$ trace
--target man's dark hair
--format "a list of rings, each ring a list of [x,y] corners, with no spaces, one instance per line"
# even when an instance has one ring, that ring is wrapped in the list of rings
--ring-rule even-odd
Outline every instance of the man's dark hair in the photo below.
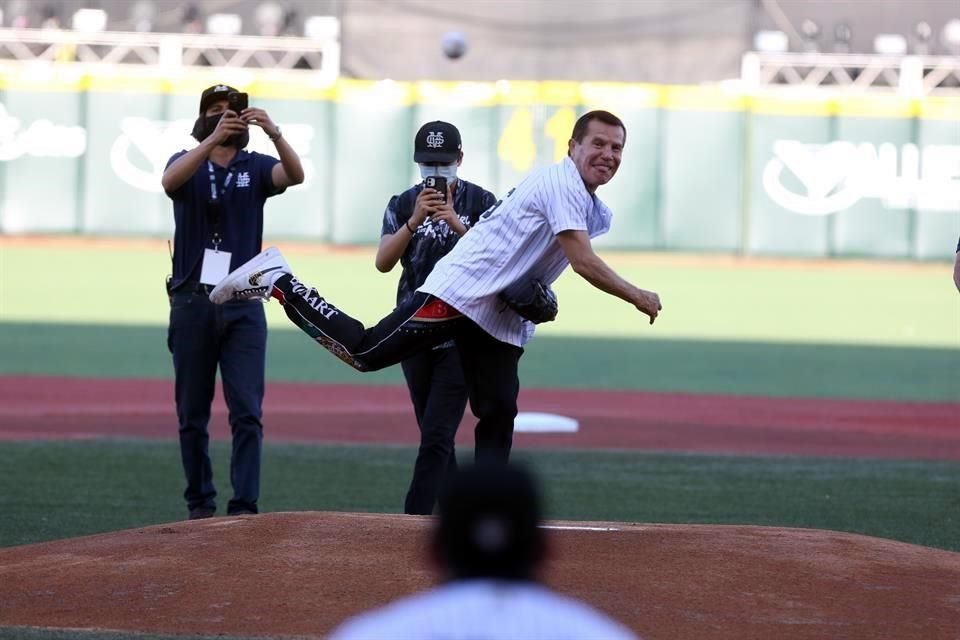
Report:
[[[539,525],[541,517],[541,503],[539,491],[532,475],[520,466],[499,464],[479,464],[459,470],[442,491],[439,501],[439,517],[434,536],[434,543],[440,558],[453,579],[486,578],[527,581],[534,580],[535,570],[545,555],[545,539]]]
[[[612,126],[618,126],[623,130],[624,136],[624,143],[626,138],[626,128],[622,121],[616,116],[608,111],[600,110],[595,110],[583,114],[576,122],[572,131],[571,138],[577,142],[582,143],[590,122],[596,120]]]

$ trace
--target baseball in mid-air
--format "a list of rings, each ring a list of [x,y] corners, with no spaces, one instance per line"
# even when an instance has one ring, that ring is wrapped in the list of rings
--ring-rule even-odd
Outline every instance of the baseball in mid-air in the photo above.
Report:
[[[465,54],[467,47],[465,36],[461,32],[455,31],[444,33],[442,40],[442,49],[447,58],[453,59],[457,59],[461,57]]]

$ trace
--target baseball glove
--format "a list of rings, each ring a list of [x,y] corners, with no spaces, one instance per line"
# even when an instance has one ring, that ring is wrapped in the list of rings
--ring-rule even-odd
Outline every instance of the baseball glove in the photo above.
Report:
[[[501,293],[500,297],[508,306],[522,317],[536,324],[555,320],[558,313],[558,302],[557,297],[551,287],[538,280],[532,280],[524,291],[516,293]]]

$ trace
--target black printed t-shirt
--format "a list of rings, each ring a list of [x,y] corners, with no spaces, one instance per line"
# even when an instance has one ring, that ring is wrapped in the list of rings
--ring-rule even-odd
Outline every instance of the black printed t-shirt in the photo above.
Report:
[[[458,234],[443,221],[433,221],[428,218],[416,231],[400,260],[403,270],[398,284],[397,305],[403,304],[423,283],[438,261],[451,250],[459,238]],[[457,178],[453,207],[461,221],[469,230],[478,220],[480,215],[495,204],[496,196],[475,184]],[[402,228],[413,214],[417,197],[424,187],[419,183],[404,192],[391,198],[384,212],[381,235],[392,235]]]

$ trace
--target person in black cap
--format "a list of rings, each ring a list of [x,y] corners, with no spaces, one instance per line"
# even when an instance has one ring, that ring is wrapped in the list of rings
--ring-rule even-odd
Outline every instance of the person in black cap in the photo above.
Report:
[[[556,594],[538,581],[538,574],[546,558],[547,542],[541,523],[541,497],[533,476],[521,467],[479,465],[456,473],[441,495],[438,517],[432,533],[431,553],[443,584],[429,591],[404,598],[386,607],[349,619],[332,633],[331,640],[372,640],[378,638],[470,638],[475,640],[548,638],[553,639],[627,640],[636,637],[629,629],[582,602]]]
[[[216,497],[208,448],[208,427],[218,366],[220,370],[233,440],[230,475],[234,493],[226,508],[229,515],[258,513],[266,341],[266,322],[262,303],[239,301],[219,308],[207,299],[211,290],[229,271],[261,252],[264,200],[305,179],[300,159],[264,109],[245,107],[238,113],[230,109],[231,97],[246,98],[227,85],[215,85],[203,90],[192,135],[199,143],[193,149],[180,151],[171,157],[162,176],[162,186],[173,202],[175,227],[171,275],[166,286],[171,305],[168,343],[173,359],[181,455],[187,485],[184,493],[190,520],[215,515]],[[274,144],[279,158],[243,150],[249,140],[249,125],[259,126]]]
[[[460,131],[449,122],[435,121],[424,124],[415,135],[413,160],[418,164],[422,179],[441,177],[447,183],[446,194],[426,186],[422,181],[389,200],[383,216],[380,242],[375,260],[376,268],[382,273],[390,272],[399,261],[403,268],[398,285],[396,302],[399,307],[409,300],[423,283],[435,265],[496,201],[494,194],[457,176],[463,157]],[[404,506],[406,514],[432,514],[443,479],[456,468],[455,435],[465,410],[468,392],[456,346],[452,340],[402,361],[401,365],[408,387],[420,433],[420,444]]]

